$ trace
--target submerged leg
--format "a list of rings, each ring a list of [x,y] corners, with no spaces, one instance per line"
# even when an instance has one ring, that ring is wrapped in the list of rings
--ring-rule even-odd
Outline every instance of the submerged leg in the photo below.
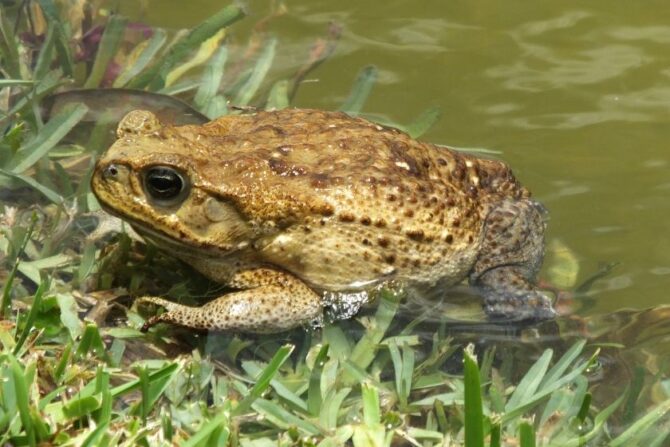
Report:
[[[280,332],[301,325],[321,320],[322,316],[321,300],[318,295],[298,279],[287,273],[269,269],[261,268],[238,272],[232,276],[229,286],[236,288],[247,289],[222,296],[199,307],[191,307],[172,302],[156,297],[142,297],[139,302],[149,302],[165,307],[166,312],[148,319],[142,329],[143,331],[160,322],[167,322],[196,329],[211,330],[228,330],[246,332],[265,333]]]
[[[529,200],[504,201],[491,210],[485,222],[484,238],[479,257],[470,276],[470,283],[481,291],[484,299],[484,309],[488,317],[493,320],[515,321],[528,320],[542,320],[552,318],[556,315],[548,296],[536,288],[535,278],[541,266],[544,252],[544,223],[540,205]]]

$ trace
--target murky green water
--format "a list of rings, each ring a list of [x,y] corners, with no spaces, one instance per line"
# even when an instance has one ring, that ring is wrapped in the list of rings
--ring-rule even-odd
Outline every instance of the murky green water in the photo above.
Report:
[[[588,277],[603,262],[620,262],[619,266],[592,289],[596,305],[588,312],[599,315],[625,308],[644,308],[667,303],[667,283],[670,276],[670,238],[666,229],[670,212],[670,165],[666,146],[670,138],[670,9],[665,2],[556,1],[552,2],[494,2],[400,1],[380,2],[300,0],[287,2],[288,12],[270,23],[268,30],[279,38],[277,58],[269,79],[281,79],[303,63],[313,41],[324,34],[330,20],[345,27],[335,55],[309,76],[296,98],[296,106],[335,109],[343,102],[358,71],[369,63],[379,67],[379,78],[364,111],[384,115],[399,122],[409,122],[427,107],[440,106],[443,118],[423,138],[453,146],[482,147],[500,151],[521,179],[551,211],[548,239],[559,239],[573,250],[580,262],[580,277]],[[221,1],[190,1],[188,9],[177,1],[153,0],[142,13],[135,2],[126,1],[121,10],[147,23],[172,28],[193,26],[221,7]],[[233,40],[242,46],[251,26],[267,12],[261,1],[249,4],[250,17],[234,29]]]

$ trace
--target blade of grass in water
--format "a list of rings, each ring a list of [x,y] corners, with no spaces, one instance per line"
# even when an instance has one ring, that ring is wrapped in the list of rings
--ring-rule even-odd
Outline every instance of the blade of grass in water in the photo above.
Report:
[[[191,30],[188,34],[173,45],[165,56],[159,63],[153,66],[129,83],[129,87],[134,88],[143,88],[148,85],[150,90],[155,91],[159,90],[165,86],[166,77],[169,72],[177,63],[196,50],[203,42],[211,37],[222,29],[230,25],[244,16],[243,10],[239,7],[235,5],[231,5],[224,8]]]
[[[483,413],[479,370],[472,343],[464,351],[464,385],[465,389],[464,393],[465,433],[465,447],[484,447],[484,442]]]
[[[72,55],[70,48],[70,43],[71,37],[64,26],[59,14],[59,11],[53,0],[38,0],[39,4],[49,23],[53,24],[55,28],[55,45],[58,56],[59,66],[67,77],[72,77],[74,72],[74,65]]]
[[[56,38],[58,32],[56,28],[58,25],[51,21],[48,25],[47,33],[38,56],[33,74],[33,79],[41,79],[48,72],[53,61],[53,56]]]
[[[268,101],[266,105],[266,109],[278,110],[286,108],[289,106],[289,98],[288,94],[289,80],[280,80],[275,83],[272,88],[268,97]]]
[[[225,36],[225,29],[221,29],[211,37],[207,39],[200,45],[192,56],[185,61],[177,65],[171,70],[170,70],[165,78],[165,85],[170,86],[176,82],[188,71],[203,64],[208,62],[216,51],[220,48]]]
[[[99,86],[108,68],[114,57],[123,37],[123,33],[126,27],[127,20],[119,15],[114,15],[107,23],[99,45],[95,60],[89,77],[84,85],[84,88],[95,88]]]
[[[204,113],[207,106],[217,94],[224,74],[224,68],[228,55],[228,51],[226,47],[222,45],[206,66],[198,89],[194,98],[194,106]],[[214,117],[207,115],[210,119]]]
[[[154,59],[167,40],[167,34],[164,30],[158,29],[154,29],[154,34],[150,39],[139,46],[134,50],[129,57],[129,63],[126,67],[114,81],[113,87],[118,88],[123,87],[142,72]]]
[[[648,431],[654,430],[659,431],[668,431],[661,427],[656,427],[656,423],[670,411],[670,398],[659,404],[645,415],[630,426],[620,435],[611,441],[609,447],[617,447],[637,445],[648,435]]]
[[[261,52],[252,72],[249,78],[241,88],[232,103],[236,106],[245,106],[249,104],[251,100],[257,92],[267,73],[274,59],[277,39],[271,38]]]
[[[359,74],[356,80],[349,96],[345,102],[339,109],[345,112],[354,115],[358,114],[362,110],[363,106],[367,99],[377,78],[377,68],[374,66],[366,66]]]
[[[64,201],[63,197],[56,192],[45,186],[39,183],[31,177],[24,175],[20,174],[16,174],[12,172],[0,169],[0,174],[10,178],[14,178],[25,183],[48,198],[52,202],[56,204],[60,204]]]
[[[7,87],[20,86],[27,85],[31,85],[35,84],[35,81],[30,80],[12,79],[0,79],[0,88]]]
[[[433,107],[422,112],[415,120],[405,127],[406,132],[413,138],[417,138],[422,135],[427,131],[440,119],[442,112],[439,107]]]
[[[20,173],[31,167],[62,139],[83,117],[88,110],[86,106],[82,104],[77,104],[65,108],[48,122],[35,137],[16,153],[10,162],[10,170],[14,173]]]
[[[18,45],[14,31],[10,23],[3,10],[0,8],[0,55],[3,56],[3,69],[10,77],[19,79],[22,78]]]

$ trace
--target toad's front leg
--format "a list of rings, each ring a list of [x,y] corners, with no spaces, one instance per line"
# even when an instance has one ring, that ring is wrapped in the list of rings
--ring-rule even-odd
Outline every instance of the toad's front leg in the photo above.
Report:
[[[287,273],[267,268],[259,268],[236,272],[228,285],[243,290],[222,296],[200,307],[187,306],[156,297],[142,297],[138,301],[152,303],[165,307],[166,312],[148,319],[142,328],[143,332],[159,322],[167,322],[195,329],[210,330],[224,330],[260,333],[270,333],[283,331],[322,319],[322,308],[320,296],[297,278]]]

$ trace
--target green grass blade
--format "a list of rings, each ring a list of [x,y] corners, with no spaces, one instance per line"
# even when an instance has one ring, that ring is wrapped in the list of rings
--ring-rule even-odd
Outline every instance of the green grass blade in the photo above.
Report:
[[[68,77],[72,77],[74,72],[74,64],[70,47],[71,36],[67,33],[57,7],[53,0],[38,0],[41,8],[47,18],[49,23],[54,24],[55,28],[55,45],[58,56],[59,66]]]
[[[59,194],[51,189],[41,184],[31,177],[26,175],[18,174],[2,169],[0,169],[0,175],[7,176],[5,177],[13,178],[22,182],[34,189],[43,195],[53,203],[56,204],[60,204],[64,202],[64,198]]]
[[[33,331],[35,319],[40,309],[42,298],[46,290],[49,290],[49,280],[42,280],[34,296],[33,302],[27,316],[20,336],[14,348],[13,353],[14,355],[18,355],[25,342]]]
[[[268,387],[272,379],[277,373],[279,369],[288,358],[294,349],[294,345],[285,345],[280,348],[277,351],[266,367],[257,379],[255,384],[248,394],[233,411],[233,415],[240,415],[246,413],[254,401],[259,398]]]
[[[218,12],[194,28],[185,36],[172,46],[168,52],[159,64],[153,66],[129,83],[129,87],[134,88],[143,88],[148,85],[150,90],[155,91],[159,90],[165,86],[165,78],[173,66],[197,49],[203,42],[211,37],[222,29],[230,25],[244,16],[243,10],[239,7],[235,5],[229,5]]]
[[[582,352],[587,340],[580,340],[573,345],[556,363],[546,374],[539,386],[539,389],[549,385],[560,378],[563,373],[569,368]]]
[[[186,441],[181,443],[181,447],[194,447],[199,446],[213,434],[217,430],[223,426],[223,431],[221,435],[227,437],[229,436],[230,430],[228,426],[228,418],[226,412],[221,412],[205,424],[192,436]],[[207,443],[207,446],[217,444]]]
[[[7,87],[22,86],[31,85],[35,84],[36,81],[31,80],[11,79],[0,79],[0,88]]]
[[[363,409],[363,423],[372,428],[381,422],[381,418],[379,394],[377,388],[372,384],[366,382],[361,385],[361,390]]]
[[[483,411],[479,371],[473,345],[471,343],[464,351],[464,407],[465,419],[464,423],[465,427],[465,447],[484,447],[484,442]]]
[[[154,35],[148,40],[135,60],[120,73],[118,77],[114,80],[113,87],[118,88],[124,87],[127,84],[137,76],[153,61],[154,61],[156,56],[167,40],[167,34],[164,30],[158,29],[154,29]]]
[[[658,405],[644,416],[636,421],[624,431],[621,435],[610,441],[609,447],[617,447],[635,445],[639,445],[643,438],[647,436],[649,431],[655,428],[657,430],[666,430],[663,428],[656,427],[656,423],[670,411],[670,399],[667,399]]]
[[[626,393],[623,393],[618,399],[600,412],[594,417],[593,426],[589,432],[578,437],[575,437],[574,430],[570,429],[567,439],[558,438],[552,441],[549,445],[553,447],[580,447],[586,445],[591,440],[602,433],[603,428],[608,419],[621,404],[624,400]]]
[[[267,109],[276,110],[280,110],[289,107],[289,94],[288,89],[290,84],[288,80],[280,80],[275,83],[272,88],[269,94],[268,99],[266,106]]]
[[[321,424],[326,430],[334,430],[337,426],[338,415],[344,399],[348,396],[351,391],[351,388],[343,388],[335,392],[332,389],[326,396],[322,405],[320,414],[319,415],[319,420]]]
[[[340,108],[340,110],[353,115],[360,113],[376,81],[378,72],[376,66],[366,66],[359,74],[356,80],[348,98]]]
[[[89,76],[83,88],[98,88],[107,70],[115,55],[123,37],[124,31],[128,20],[118,15],[114,15],[108,20],[99,45],[94,63]]]
[[[523,405],[532,398],[542,381],[548,368],[550,362],[554,352],[550,349],[546,349],[541,356],[528,371],[518,385],[512,395],[509,399],[505,407],[506,411]]]
[[[308,434],[315,436],[324,434],[322,429],[321,429],[313,423],[294,414],[285,409],[273,401],[258,398],[252,405],[253,409],[278,427],[285,430],[294,426]]]
[[[519,425],[519,447],[536,447],[536,440],[535,431],[533,426],[531,422],[527,420],[523,420]]]
[[[2,299],[0,303],[0,319],[8,319],[11,312],[11,294],[12,286],[21,262],[21,257],[24,252],[29,241],[35,229],[37,222],[37,214],[33,211],[30,224],[17,250],[12,268],[6,278],[3,290]]]
[[[575,381],[578,376],[584,373],[591,361],[586,361],[574,367],[569,373],[545,388],[543,388],[534,395],[528,398],[525,402],[521,402],[517,407],[506,409],[505,413],[502,417],[502,423],[504,424],[519,416],[537,404],[543,399],[550,395],[559,388],[567,385]]]
[[[310,374],[308,390],[307,404],[309,413],[316,417],[319,413],[322,405],[321,384],[321,378],[324,365],[328,357],[329,346],[325,343],[320,349],[314,361],[314,366]]]
[[[35,137],[17,152],[10,163],[10,170],[14,173],[18,174],[28,169],[44,156],[82,119],[88,110],[86,106],[82,104],[75,104],[65,108],[46,123]]]
[[[501,426],[499,418],[495,417],[491,420],[490,436],[489,447],[501,447]]]
[[[35,433],[30,411],[29,385],[26,381],[26,377],[23,370],[16,358],[12,355],[7,355],[11,372],[11,380],[13,383],[13,392],[15,396],[15,401],[23,428],[27,436],[29,445],[33,446],[36,445]]]
[[[202,112],[206,114],[205,109],[208,104],[217,94],[219,90],[224,73],[224,68],[228,55],[228,49],[223,45],[210,60],[204,70],[199,87],[194,98],[194,106]],[[209,114],[208,117],[213,118]]]
[[[238,93],[232,103],[237,106],[245,106],[249,104],[257,92],[266,75],[270,68],[276,52],[277,39],[271,38],[262,50],[250,76]]]
[[[14,30],[4,12],[0,7],[0,56],[2,56],[3,64],[3,70],[12,78],[20,79],[22,76],[20,65],[19,47]]]
[[[40,79],[47,74],[53,61],[53,56],[56,38],[58,32],[56,28],[57,26],[55,22],[50,22],[47,31],[44,42],[41,47],[35,66],[33,73],[33,79]]]
[[[418,138],[431,128],[440,118],[442,114],[440,107],[432,107],[422,112],[415,120],[405,127],[406,132],[413,138]]]

